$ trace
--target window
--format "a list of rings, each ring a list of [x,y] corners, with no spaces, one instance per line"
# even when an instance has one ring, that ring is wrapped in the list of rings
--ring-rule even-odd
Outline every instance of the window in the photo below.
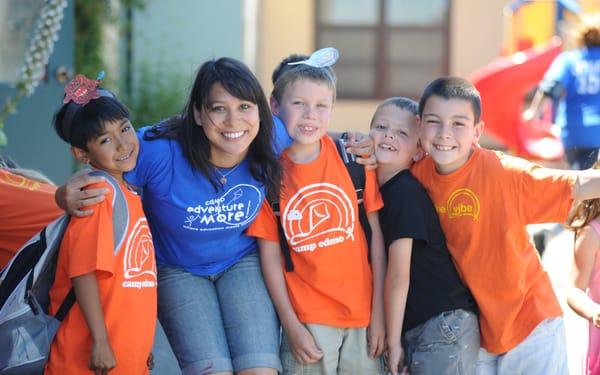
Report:
[[[316,42],[317,48],[332,46],[340,49],[340,59],[334,67],[338,77],[338,97],[343,98],[384,98],[390,96],[406,96],[417,98],[426,84],[435,78],[448,73],[449,15],[449,0],[317,0],[316,13]]]

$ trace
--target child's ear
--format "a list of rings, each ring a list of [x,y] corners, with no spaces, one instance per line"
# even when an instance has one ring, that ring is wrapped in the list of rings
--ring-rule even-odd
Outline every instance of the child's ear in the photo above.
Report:
[[[88,152],[80,148],[73,146],[71,148],[71,152],[74,157],[80,162],[84,164],[89,164],[90,160]]]
[[[422,159],[426,156],[426,152],[425,151],[422,147],[420,139],[417,142],[416,152],[415,153],[412,158],[414,162],[416,162]]]
[[[271,95],[269,99],[269,100],[271,111],[274,115],[279,115],[279,104],[277,100]]]
[[[484,121],[480,120],[474,127],[475,135],[473,142],[474,145],[478,143],[483,133],[485,125]]]
[[[196,103],[193,103],[193,106],[194,120],[198,126],[202,126],[201,119],[201,115],[196,106]]]

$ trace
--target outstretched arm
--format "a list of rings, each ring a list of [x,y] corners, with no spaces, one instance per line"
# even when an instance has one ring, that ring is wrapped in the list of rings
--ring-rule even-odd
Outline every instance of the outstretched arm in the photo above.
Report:
[[[92,350],[92,355],[89,362],[89,369],[95,372],[104,374],[112,369],[116,366],[116,360],[111,345],[104,319],[99,293],[96,273],[92,272],[81,276],[73,277],[72,282],[77,301],[88,326],[93,341]]]
[[[401,343],[401,336],[409,285],[410,275],[410,265],[413,239],[409,238],[401,238],[394,241],[389,248],[389,258],[387,271],[385,279],[385,314],[387,331],[388,361],[388,365],[392,375],[397,375],[403,366],[404,354]]]
[[[572,192],[573,198],[577,201],[598,198],[600,198],[600,169],[588,169],[586,170],[578,171],[572,173],[577,173],[577,180]]]
[[[319,349],[310,333],[298,319],[290,301],[283,272],[281,251],[279,243],[258,238],[258,242],[260,251],[261,267],[265,281],[281,322],[283,328],[289,340],[290,347],[294,356],[299,363],[306,364],[317,363],[323,357],[323,352]]]

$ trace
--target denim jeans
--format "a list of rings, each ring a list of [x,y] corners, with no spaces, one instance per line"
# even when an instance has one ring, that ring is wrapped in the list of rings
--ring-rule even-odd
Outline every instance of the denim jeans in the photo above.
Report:
[[[276,313],[262,277],[258,253],[252,252],[225,271],[209,277],[197,276],[179,268],[164,266],[158,268],[158,306],[159,318],[184,375],[190,374],[240,371],[246,369],[264,367],[282,371],[278,353],[279,349],[280,328]]]
[[[480,345],[478,317],[474,313],[460,309],[442,313],[405,333],[403,338],[407,365],[411,375],[418,375],[423,374],[434,375],[471,375],[475,374]]]
[[[477,375],[565,375],[569,374],[566,350],[566,337],[563,317],[544,320],[531,332],[527,338],[514,348],[503,354],[499,355],[491,354],[484,349],[480,349],[477,371]]]

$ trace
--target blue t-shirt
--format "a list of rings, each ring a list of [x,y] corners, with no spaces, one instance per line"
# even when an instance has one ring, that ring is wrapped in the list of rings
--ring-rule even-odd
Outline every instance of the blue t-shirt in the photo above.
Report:
[[[265,187],[251,176],[248,159],[243,160],[227,177],[228,182],[217,190],[203,174],[193,169],[191,165],[185,157],[178,141],[168,139],[144,140],[143,134],[149,128],[143,128],[138,131],[140,150],[135,169],[125,174],[125,178],[129,183],[142,189],[142,202],[151,229],[158,264],[180,267],[192,273],[204,276],[213,275],[226,269],[248,253],[256,249],[255,239],[245,235],[246,229],[255,218],[265,197]],[[274,146],[276,150],[282,150],[292,143],[282,124],[279,120],[275,126]],[[219,169],[226,174],[229,170]]]
[[[554,85],[558,84],[562,87],[562,91],[556,114],[556,122],[561,128],[561,135],[566,148],[581,147],[600,147],[600,47],[586,49],[574,50],[561,53],[554,61],[545,75],[540,87],[545,92],[551,92]]]

